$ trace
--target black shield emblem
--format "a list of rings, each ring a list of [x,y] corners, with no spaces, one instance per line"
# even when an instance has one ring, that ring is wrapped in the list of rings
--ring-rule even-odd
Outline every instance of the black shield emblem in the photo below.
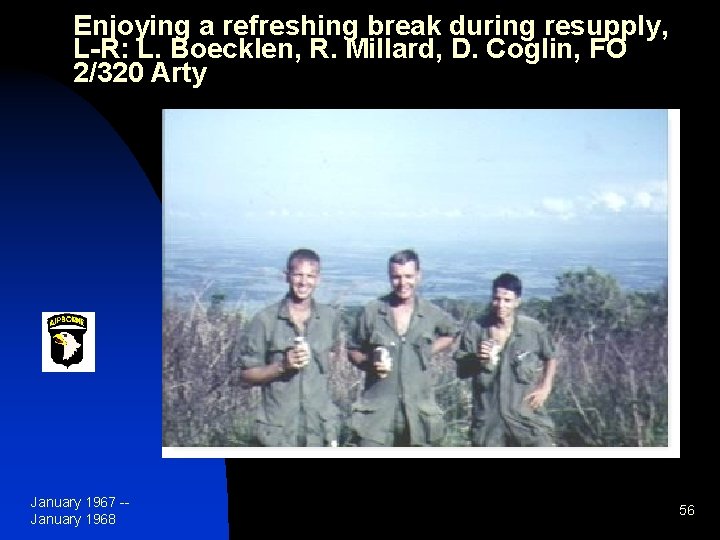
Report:
[[[87,321],[85,317],[75,314],[68,313],[56,315],[48,319],[48,330],[50,335],[51,345],[51,359],[57,364],[63,365],[67,368],[74,364],[79,364],[83,358],[83,336],[87,330]]]

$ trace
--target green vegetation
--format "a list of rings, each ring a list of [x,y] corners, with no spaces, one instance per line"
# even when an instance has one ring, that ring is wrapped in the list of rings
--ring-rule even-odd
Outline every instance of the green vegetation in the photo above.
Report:
[[[565,273],[557,277],[557,294],[548,300],[530,299],[523,303],[523,312],[546,324],[555,342],[559,366],[554,389],[547,406],[556,423],[559,446],[668,446],[668,319],[667,286],[652,292],[623,292],[613,277],[589,268],[583,271]],[[163,320],[163,445],[168,446],[245,446],[249,442],[260,389],[234,385],[238,372],[232,360],[237,337],[247,322],[243,314],[224,311],[221,299],[213,299],[209,307],[197,302],[192,309],[166,308]],[[435,379],[438,402],[445,411],[448,430],[444,446],[466,446],[470,411],[470,389],[468,381],[455,378],[455,366],[450,353],[435,356],[431,365]],[[362,387],[362,374],[344,359],[344,349],[332,364],[330,383],[334,400],[346,418]],[[487,309],[487,304],[453,299],[441,299],[434,301],[462,323],[479,318]],[[348,307],[342,311],[346,324],[351,324],[360,307]]]

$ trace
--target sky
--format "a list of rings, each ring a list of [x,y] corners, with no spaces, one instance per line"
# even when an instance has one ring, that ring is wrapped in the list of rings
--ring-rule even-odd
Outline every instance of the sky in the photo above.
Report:
[[[297,244],[319,246],[338,241],[362,241],[398,245],[422,238],[427,241],[508,242],[559,242],[572,240],[605,243],[666,241],[668,230],[668,110],[520,110],[386,109],[256,110],[164,110],[164,182],[165,238],[249,237],[270,243],[280,238],[297,237]]]

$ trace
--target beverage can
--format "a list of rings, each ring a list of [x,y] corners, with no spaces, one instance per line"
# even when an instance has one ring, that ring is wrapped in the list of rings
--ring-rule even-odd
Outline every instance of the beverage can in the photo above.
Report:
[[[390,371],[392,368],[392,359],[387,348],[381,346],[374,348],[374,362],[381,362],[387,367],[387,371]],[[387,373],[383,373],[378,375],[382,378],[387,377]]]
[[[297,348],[302,348],[306,350],[309,356],[310,353],[308,345],[306,340],[304,336],[297,336],[293,338],[294,347]],[[304,362],[303,367],[305,364],[306,366],[309,361],[309,359]]]
[[[490,342],[492,346],[490,357],[490,363],[493,367],[496,366],[499,360],[500,346],[496,341],[491,339]]]

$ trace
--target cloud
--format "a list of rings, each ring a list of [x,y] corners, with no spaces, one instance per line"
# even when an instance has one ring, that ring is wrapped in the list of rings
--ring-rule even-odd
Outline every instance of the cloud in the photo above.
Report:
[[[613,186],[600,193],[594,193],[591,198],[585,205],[589,211],[598,210],[603,210],[615,213],[625,213],[632,212],[645,214],[649,213],[658,214],[667,212],[667,182],[658,181],[642,183],[632,186]]]
[[[573,218],[575,215],[573,201],[568,199],[547,197],[542,199],[541,204],[544,211],[565,220]]]
[[[637,191],[635,193],[633,197],[633,207],[645,211],[656,213],[666,213],[668,202],[668,187],[667,182],[653,182],[647,184]]]
[[[607,209],[614,212],[619,212],[627,205],[627,201],[625,197],[617,193],[612,191],[608,191],[601,194],[597,196],[597,201],[601,204]]]
[[[460,209],[445,209],[441,210],[433,208],[429,210],[423,209],[415,211],[411,210],[402,210],[396,209],[390,210],[382,209],[365,211],[362,215],[369,216],[375,216],[383,218],[402,219],[430,219],[434,220],[443,219],[456,219],[465,217],[468,215]],[[354,212],[353,215],[358,215],[358,212]]]
[[[540,212],[533,208],[519,207],[514,208],[505,208],[489,215],[493,218],[512,219],[517,219],[536,218],[541,216]]]
[[[634,194],[633,206],[637,208],[648,209],[652,208],[653,202],[653,196],[646,191],[641,191]]]
[[[568,196],[556,196],[552,194],[532,201],[485,205],[469,200],[456,200],[457,206],[430,205],[399,209],[388,205],[342,208],[328,206],[291,208],[281,207],[248,210],[242,214],[245,218],[263,219],[294,219],[301,223],[307,220],[311,222],[329,222],[333,220],[351,221],[358,218],[386,220],[419,221],[426,223],[444,223],[465,221],[482,222],[494,219],[519,222],[553,220],[604,219],[611,215],[622,217],[628,215],[660,216],[667,212],[667,182],[645,182],[632,185],[606,184],[597,191],[589,191]],[[195,220],[200,218],[195,213]]]

